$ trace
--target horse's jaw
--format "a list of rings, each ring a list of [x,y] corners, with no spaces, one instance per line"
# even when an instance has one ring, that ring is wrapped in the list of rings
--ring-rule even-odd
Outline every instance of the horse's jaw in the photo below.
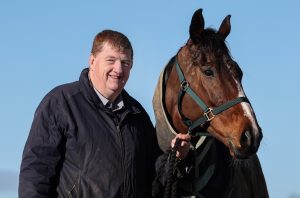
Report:
[[[240,152],[234,145],[231,141],[228,141],[230,155],[235,159],[245,159],[249,158],[252,154],[250,155],[243,152]]]
[[[215,138],[219,141],[223,143],[228,149],[231,156],[235,159],[247,159],[256,154],[256,153],[258,149],[259,145],[258,145],[254,147],[253,146],[249,147],[244,147],[241,143],[238,137],[232,137],[229,135],[223,135],[224,133],[222,133],[215,128],[211,125],[206,130]],[[232,133],[225,133],[227,134],[234,134]]]

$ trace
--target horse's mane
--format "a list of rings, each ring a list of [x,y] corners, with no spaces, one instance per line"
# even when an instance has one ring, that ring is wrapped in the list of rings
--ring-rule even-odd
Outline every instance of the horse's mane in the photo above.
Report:
[[[165,87],[167,80],[174,64],[176,59],[176,56],[173,56],[169,61],[165,68],[163,81],[164,85],[163,87]],[[164,89],[163,91],[165,91]]]

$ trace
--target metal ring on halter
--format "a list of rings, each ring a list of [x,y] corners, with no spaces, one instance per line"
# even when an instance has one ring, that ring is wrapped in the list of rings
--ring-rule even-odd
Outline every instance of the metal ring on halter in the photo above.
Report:
[[[215,116],[213,112],[212,111],[213,109],[212,108],[208,108],[208,110],[204,113],[204,117],[205,116],[207,121],[212,121],[210,120],[214,119]]]
[[[181,82],[180,86],[181,90],[186,91],[189,86],[189,83],[185,80]]]

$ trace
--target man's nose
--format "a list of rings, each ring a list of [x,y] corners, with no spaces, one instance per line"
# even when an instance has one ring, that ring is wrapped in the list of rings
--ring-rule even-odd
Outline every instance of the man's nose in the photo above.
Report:
[[[115,62],[114,68],[115,72],[122,73],[123,71],[123,69],[122,62],[119,60]]]

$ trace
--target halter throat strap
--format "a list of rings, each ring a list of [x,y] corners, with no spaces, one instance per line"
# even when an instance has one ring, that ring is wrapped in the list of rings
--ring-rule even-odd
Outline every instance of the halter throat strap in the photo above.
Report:
[[[175,62],[175,67],[179,78],[180,84],[180,90],[178,96],[178,110],[181,116],[184,123],[188,128],[190,134],[195,135],[199,135],[206,136],[210,134],[206,133],[208,132],[202,133],[193,134],[192,130],[199,126],[203,126],[206,123],[211,121],[215,116],[228,109],[237,104],[242,102],[246,102],[249,103],[249,100],[245,97],[239,97],[229,101],[219,106],[214,108],[210,107],[208,107],[205,103],[193,90],[190,86],[188,81],[186,80],[182,71],[179,64],[176,55]],[[183,98],[186,93],[194,100],[203,111],[204,112],[202,116],[196,120],[194,121],[191,120],[184,115],[182,111],[182,104]]]

